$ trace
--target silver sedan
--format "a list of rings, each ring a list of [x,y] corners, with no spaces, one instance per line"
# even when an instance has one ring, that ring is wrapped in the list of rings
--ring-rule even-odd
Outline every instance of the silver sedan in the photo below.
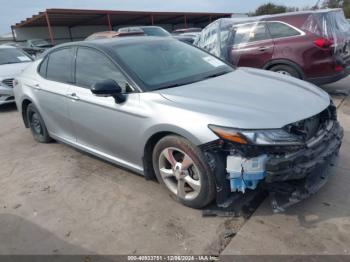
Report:
[[[35,140],[45,143],[55,139],[144,175],[148,179],[157,178],[179,202],[194,208],[202,208],[215,200],[221,206],[233,194],[242,194],[260,187],[275,188],[271,185],[297,182],[309,184],[308,179],[320,174],[318,168],[328,166],[341,145],[342,131],[336,119],[336,112],[328,94],[311,84],[275,73],[245,68],[234,68],[206,52],[176,40],[152,37],[131,37],[121,39],[78,42],[58,46],[50,50],[17,78],[15,88],[16,102],[26,127],[30,128]]]

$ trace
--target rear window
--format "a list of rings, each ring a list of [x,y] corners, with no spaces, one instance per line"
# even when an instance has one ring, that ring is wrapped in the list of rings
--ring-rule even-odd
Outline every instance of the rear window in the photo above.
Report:
[[[281,38],[295,36],[302,34],[299,31],[288,25],[280,22],[269,22],[268,25],[270,33],[273,39],[274,38]]]
[[[265,40],[270,39],[270,36],[265,23],[250,23],[248,24],[240,25],[238,26],[233,28],[233,34],[234,38],[233,43],[235,45],[242,44],[250,42],[262,41]]]
[[[335,10],[337,11],[315,13],[309,16],[302,27],[302,30],[304,30],[320,36],[324,37],[328,39],[333,39],[335,42],[335,46],[337,45],[337,41],[341,41],[346,40],[347,42],[350,38],[350,23],[346,19],[343,10]]]
[[[47,68],[47,79],[60,82],[67,83],[71,83],[72,81],[72,65],[73,49],[71,48],[66,48],[54,52],[49,55],[49,58]]]

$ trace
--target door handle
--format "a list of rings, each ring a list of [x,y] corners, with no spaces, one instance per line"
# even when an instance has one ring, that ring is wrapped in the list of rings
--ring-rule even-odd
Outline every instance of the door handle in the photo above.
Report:
[[[258,50],[262,52],[268,50],[269,48],[264,46],[263,47],[259,47]]]
[[[75,94],[77,93],[72,93],[68,94],[65,96],[73,100],[80,100],[80,98]]]
[[[41,90],[41,88],[40,84],[36,84],[32,86],[34,87],[33,88],[36,90]]]

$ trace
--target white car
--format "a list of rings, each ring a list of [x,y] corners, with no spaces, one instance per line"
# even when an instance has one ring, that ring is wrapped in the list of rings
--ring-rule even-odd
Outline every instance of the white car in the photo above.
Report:
[[[32,58],[27,54],[21,50],[15,47],[4,45],[0,47],[0,105],[16,102],[14,101],[13,86],[13,79],[18,75],[32,62]]]

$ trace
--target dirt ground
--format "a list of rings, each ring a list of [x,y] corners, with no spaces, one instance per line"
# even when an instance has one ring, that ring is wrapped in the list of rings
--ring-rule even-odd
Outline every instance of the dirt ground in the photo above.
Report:
[[[218,254],[222,249],[226,236],[234,234],[244,222],[244,218],[203,218],[201,211],[191,209],[176,203],[158,183],[146,180],[140,176],[59,143],[39,144],[34,141],[29,130],[25,129],[15,106],[4,106],[0,111],[0,254],[201,254],[205,253]]]

